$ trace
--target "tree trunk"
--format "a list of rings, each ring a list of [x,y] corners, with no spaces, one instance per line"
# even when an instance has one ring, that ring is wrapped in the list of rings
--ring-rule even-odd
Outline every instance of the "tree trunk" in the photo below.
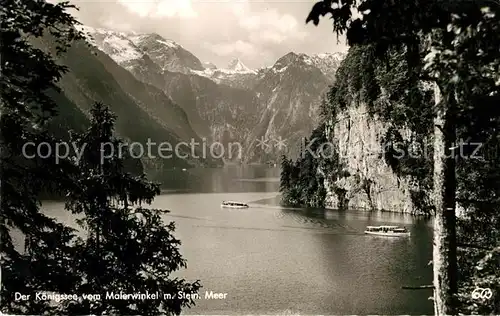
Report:
[[[435,88],[435,105],[437,112],[435,119],[434,142],[434,202],[435,208],[433,253],[434,295],[434,309],[436,315],[456,315],[457,273],[455,201],[456,182],[455,167],[455,156],[457,152],[453,147],[456,140],[455,116],[456,106],[454,96],[443,100],[440,89],[436,83]]]

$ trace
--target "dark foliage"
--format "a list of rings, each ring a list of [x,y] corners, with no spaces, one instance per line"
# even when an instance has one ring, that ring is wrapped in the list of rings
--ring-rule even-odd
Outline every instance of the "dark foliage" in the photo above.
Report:
[[[44,32],[52,35],[57,43],[56,48],[57,54],[63,52],[71,41],[81,36],[71,26],[76,23],[71,15],[65,12],[71,6],[66,3],[52,4],[42,1],[21,1],[12,0],[3,2],[0,8],[1,70],[0,80],[1,106],[0,134],[1,138],[1,210],[0,218],[2,282],[1,305],[2,311],[8,313],[19,313],[42,314],[51,310],[47,302],[31,300],[21,301],[14,301],[14,292],[33,295],[34,291],[42,289],[61,292],[67,290],[64,280],[74,278],[74,271],[68,263],[71,252],[66,244],[72,235],[72,230],[39,213],[40,203],[37,197],[44,186],[51,186],[57,192],[72,186],[67,175],[75,172],[75,168],[67,162],[56,163],[54,151],[45,159],[38,158],[28,159],[34,146],[23,153],[24,145],[31,141],[35,145],[45,142],[54,145],[57,141],[47,131],[47,120],[56,113],[56,105],[46,92],[58,90],[56,83],[67,69],[55,63],[52,56],[31,46],[28,39],[44,36]],[[21,250],[22,244],[18,240],[25,237],[25,251]]]
[[[66,207],[76,214],[84,215],[79,224],[87,233],[87,237],[74,240],[79,259],[73,264],[82,278],[76,284],[73,292],[80,295],[90,293],[101,293],[101,301],[83,301],[78,304],[68,303],[62,309],[65,313],[76,314],[92,313],[99,314],[164,314],[171,315],[180,314],[182,307],[188,307],[194,304],[194,299],[168,299],[162,295],[167,294],[173,296],[180,291],[190,295],[197,293],[200,286],[198,282],[188,283],[181,279],[172,278],[170,273],[187,266],[179,251],[180,241],[172,235],[176,225],[172,222],[166,225],[161,216],[169,211],[143,208],[142,203],[150,204],[160,192],[158,185],[150,182],[143,176],[133,176],[124,170],[124,159],[116,148],[124,147],[124,143],[113,135],[115,118],[107,108],[97,102],[91,111],[92,117],[91,125],[88,131],[74,140],[80,146],[86,145],[85,153],[77,165],[82,171],[74,181],[77,189],[69,192]],[[114,300],[106,299],[106,293],[147,293],[160,293],[160,298],[153,300]]]
[[[433,128],[430,124],[438,107],[428,107],[425,96],[421,94],[421,82],[435,82],[442,92],[446,101],[454,100],[457,104],[456,113],[457,143],[464,139],[466,145],[460,145],[460,155],[457,159],[457,201],[465,210],[457,222],[459,245],[459,279],[461,310],[465,313],[494,314],[499,312],[499,269],[492,267],[499,264],[498,248],[500,244],[499,229],[498,196],[500,184],[497,150],[499,119],[498,110],[500,59],[498,49],[500,42],[500,4],[493,1],[379,1],[375,0],[355,1],[332,1],[328,0],[314,6],[307,20],[318,24],[319,17],[328,13],[332,15],[334,32],[347,35],[348,44],[362,46],[362,50],[374,52],[375,62],[394,65],[394,52],[402,68],[393,69],[380,77],[387,88],[382,98],[388,101],[389,107],[377,103],[376,110],[380,116],[396,126],[385,135],[388,140],[401,139],[398,129],[402,124],[413,132],[419,141],[430,137]],[[387,159],[397,173],[410,174],[417,172],[417,180],[429,183],[431,179],[431,155],[423,161]],[[357,78],[364,68],[369,76],[372,72],[374,60],[365,56],[361,60],[365,61],[363,66],[356,65],[351,74],[354,78],[350,80],[354,91],[367,90],[366,82],[361,88]],[[475,287],[490,287],[495,296],[489,300],[472,300],[470,294]],[[342,90],[338,88],[335,93],[341,97],[337,103],[340,108],[347,104]],[[480,143],[484,151],[472,158],[471,154],[477,148]],[[422,198],[422,192],[413,192],[415,198]],[[360,18],[353,16],[354,10],[362,14]],[[400,101],[401,106],[397,106],[391,101]]]
[[[54,118],[58,112],[71,113],[65,106],[70,104],[58,88],[58,82],[69,69],[54,62],[71,44],[83,36],[72,27],[78,22],[65,10],[75,8],[67,3],[53,4],[36,0],[6,0],[0,5],[0,61],[1,65],[0,86],[1,187],[0,223],[2,279],[1,286],[1,312],[9,314],[58,315],[110,312],[114,314],[179,314],[182,308],[194,303],[190,299],[168,300],[162,299],[164,293],[175,293],[181,290],[187,294],[197,292],[200,285],[172,277],[170,273],[187,265],[178,251],[179,241],[173,237],[174,223],[167,224],[162,221],[162,211],[144,209],[140,203],[149,203],[159,192],[158,186],[146,181],[141,166],[127,157],[112,156],[102,166],[99,159],[102,141],[111,141],[116,147],[121,144],[113,135],[114,119],[109,111],[101,105],[94,106],[91,126],[85,131],[86,122],[82,119],[74,132],[64,130]],[[103,293],[107,290],[129,292],[161,291],[160,299],[155,301],[121,300],[90,302],[82,300],[59,302],[34,300],[35,292],[58,294],[80,294]],[[86,238],[78,236],[76,231],[43,214],[40,210],[42,194],[69,198],[68,207],[80,217]],[[57,159],[55,152],[36,152],[36,145],[46,143],[53,149],[57,143],[74,139],[79,145],[88,142],[83,159],[79,161],[73,157]],[[31,44],[48,39],[56,44],[46,52]],[[27,300],[14,300],[15,291],[32,297]]]
[[[344,169],[335,147],[328,139],[327,135],[330,135],[330,130],[324,123],[315,129],[309,138],[304,139],[304,147],[302,148],[298,158],[294,161],[283,155],[281,163],[280,191],[282,194],[282,203],[287,206],[306,207],[323,208],[325,205],[327,194],[326,184],[332,184],[338,179],[346,176]]]

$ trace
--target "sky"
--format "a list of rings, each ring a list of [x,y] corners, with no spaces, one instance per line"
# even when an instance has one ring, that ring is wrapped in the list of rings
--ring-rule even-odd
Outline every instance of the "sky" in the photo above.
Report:
[[[74,14],[80,22],[88,26],[105,28],[120,31],[133,31],[141,33],[156,33],[181,45],[195,55],[203,62],[211,62],[223,68],[234,58],[238,58],[251,69],[273,65],[277,59],[289,52],[302,52],[308,54],[331,52],[347,52],[347,47],[343,38],[338,39],[332,30],[331,20],[325,17],[317,27],[310,23],[306,25],[305,20],[315,1],[299,0],[276,0],[272,1],[256,0],[109,0],[100,2],[96,0],[74,0],[70,2],[80,8]]]

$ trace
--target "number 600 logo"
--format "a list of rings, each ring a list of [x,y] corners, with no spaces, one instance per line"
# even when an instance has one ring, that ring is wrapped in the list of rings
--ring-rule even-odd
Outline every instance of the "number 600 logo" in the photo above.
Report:
[[[473,299],[489,299],[491,298],[493,294],[491,289],[489,288],[476,288],[472,293],[472,295],[471,295]]]

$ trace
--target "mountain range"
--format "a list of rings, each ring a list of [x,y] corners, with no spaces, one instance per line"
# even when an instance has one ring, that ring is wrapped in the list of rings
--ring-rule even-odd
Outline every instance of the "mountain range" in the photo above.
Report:
[[[196,141],[203,144],[194,151],[186,147],[182,149],[190,158],[156,159],[142,158],[145,168],[165,168],[194,165],[221,165],[221,155],[225,163],[235,162],[242,163],[275,161],[285,148],[277,148],[278,139],[286,140],[286,148],[291,148],[303,137],[308,135],[319,119],[319,106],[329,85],[333,82],[335,72],[344,57],[342,53],[309,55],[291,52],[280,58],[271,66],[259,69],[250,69],[238,58],[233,59],[226,68],[220,68],[208,62],[203,62],[179,44],[155,34],[126,33],[81,25],[81,29],[86,35],[86,42],[75,43],[59,62],[68,66],[69,71],[60,82],[63,93],[53,96],[65,104],[58,121],[72,126],[88,117],[88,111],[93,101],[100,101],[108,105],[117,115],[117,133],[128,141],[145,143],[149,139],[155,142],[179,143]],[[199,158],[194,152],[201,153],[209,147],[218,153],[218,157]],[[37,44],[49,50],[54,49],[49,38]],[[223,147],[209,146],[215,142],[221,142]]]

